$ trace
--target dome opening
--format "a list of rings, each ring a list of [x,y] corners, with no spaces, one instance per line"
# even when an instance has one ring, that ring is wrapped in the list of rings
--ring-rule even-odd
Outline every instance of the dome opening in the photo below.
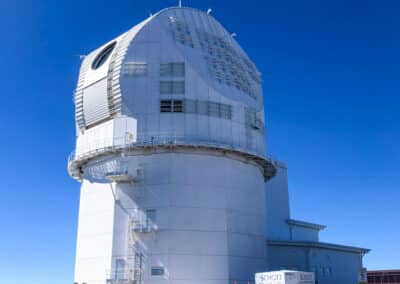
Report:
[[[115,41],[114,41],[103,49],[96,57],[92,64],[92,69],[96,70],[97,69],[103,65],[108,58],[112,52],[117,42]]]

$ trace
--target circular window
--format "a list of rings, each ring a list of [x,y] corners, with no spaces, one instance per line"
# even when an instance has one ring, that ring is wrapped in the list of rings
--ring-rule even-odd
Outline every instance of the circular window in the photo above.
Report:
[[[116,42],[113,42],[104,48],[96,57],[92,64],[92,69],[97,69],[103,65],[104,63],[108,58],[112,52],[116,44]]]

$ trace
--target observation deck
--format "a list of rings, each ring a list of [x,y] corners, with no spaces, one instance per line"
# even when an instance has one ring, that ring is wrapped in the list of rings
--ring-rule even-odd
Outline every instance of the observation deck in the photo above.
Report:
[[[203,151],[210,152],[232,157],[247,162],[252,162],[259,166],[262,171],[265,181],[270,179],[275,176],[278,162],[274,160],[271,156],[263,155],[245,149],[240,146],[219,141],[203,140],[197,138],[192,138],[185,136],[169,134],[171,135],[152,135],[138,136],[134,142],[128,137],[123,137],[108,139],[99,139],[85,146],[85,150],[78,153],[72,152],[68,159],[68,171],[71,177],[77,180],[81,181],[84,167],[90,162],[99,159],[126,156],[136,153],[161,153],[175,151]]]

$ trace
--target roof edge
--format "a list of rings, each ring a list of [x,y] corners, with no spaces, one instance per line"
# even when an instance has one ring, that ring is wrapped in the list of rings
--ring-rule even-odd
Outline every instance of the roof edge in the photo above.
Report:
[[[365,254],[371,251],[369,249],[351,246],[347,246],[328,243],[317,242],[307,241],[292,241],[272,240],[267,240],[267,244],[273,246],[284,246],[305,247],[318,248],[331,250],[338,251],[356,253]]]
[[[285,221],[290,225],[293,226],[303,227],[306,228],[321,231],[319,230],[323,230],[327,227],[324,225],[323,225],[307,222],[293,219],[289,219]]]

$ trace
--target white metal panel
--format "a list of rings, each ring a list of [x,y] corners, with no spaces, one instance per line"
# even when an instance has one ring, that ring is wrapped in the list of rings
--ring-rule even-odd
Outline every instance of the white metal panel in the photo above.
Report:
[[[80,208],[76,257],[75,278],[75,282],[97,283],[106,284],[105,278],[106,270],[111,268],[112,246],[114,219],[114,200],[110,189],[110,185],[92,184],[88,182],[84,182],[81,189]],[[90,209],[95,204],[96,210]]]
[[[89,153],[95,151],[108,147],[125,145],[136,142],[137,136],[137,123],[136,119],[129,117],[119,117],[105,122],[93,127],[78,135],[76,147],[76,156],[80,157],[84,156]]]
[[[108,42],[102,46],[91,53],[90,56],[91,58],[89,63],[90,67],[87,71],[86,75],[85,76],[85,80],[84,87],[87,87],[102,79],[107,76],[109,71],[109,67],[111,60],[112,56],[115,52],[118,46],[118,43],[120,40],[125,34],[122,34],[122,35]],[[95,69],[92,68],[92,65],[97,56],[98,55],[108,46],[114,42],[117,42],[117,44],[112,51],[113,52],[109,55],[107,59],[99,68]]]
[[[109,107],[107,93],[107,79],[103,79],[98,82],[85,88],[83,92],[83,105],[84,115],[86,126],[90,126],[97,123],[110,117]]]

